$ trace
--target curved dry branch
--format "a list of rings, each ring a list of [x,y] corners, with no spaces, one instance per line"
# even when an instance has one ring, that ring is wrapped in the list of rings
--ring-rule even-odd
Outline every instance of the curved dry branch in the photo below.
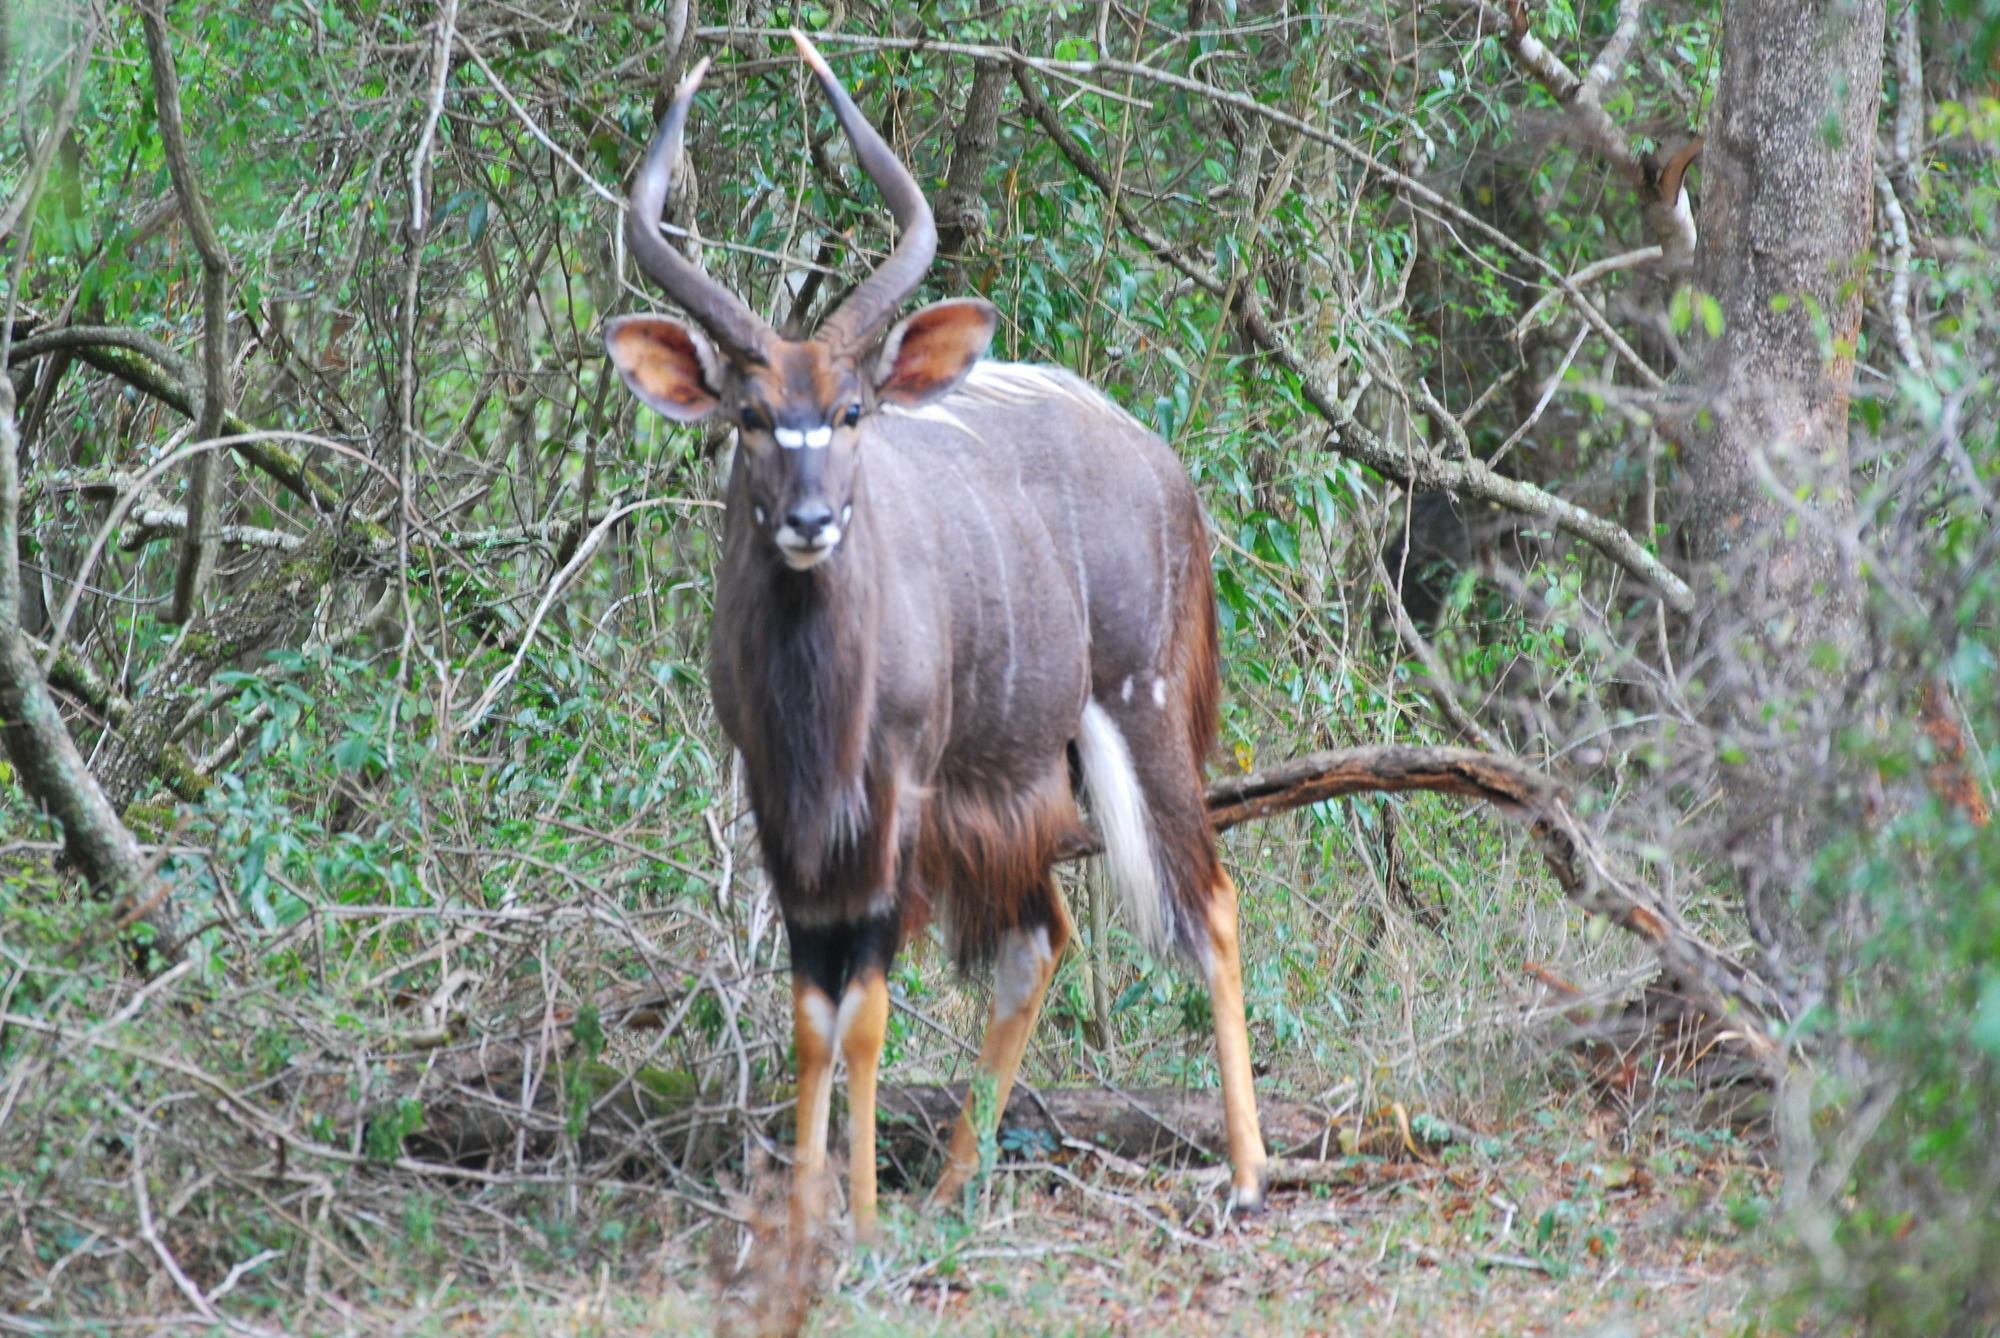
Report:
[[[1219,778],[1209,785],[1206,798],[1211,823],[1218,831],[1327,800],[1360,794],[1429,791],[1487,803],[1528,827],[1558,885],[1570,901],[1587,914],[1603,916],[1648,944],[1680,992],[1717,1019],[1736,1019],[1722,1037],[1766,1065],[1778,1063],[1780,1053],[1769,1027],[1794,1013],[1792,1003],[1739,962],[1701,941],[1653,892],[1615,871],[1593,836],[1580,824],[1558,782],[1512,758],[1469,749],[1386,745],[1330,750],[1302,756],[1256,772]],[[1092,837],[1064,851],[1068,860],[1094,854],[1100,848]]]
[[[11,383],[0,377],[0,555],[0,683],[0,735],[23,789],[61,825],[66,851],[96,893],[114,905],[122,923],[142,918],[156,933],[154,948],[163,961],[176,959],[180,949],[173,911],[156,887],[137,844],[89,770],[63,722],[20,620],[21,595],[18,522],[19,506],[18,445]]]
[[[191,420],[199,413],[199,378],[191,363],[162,342],[139,331],[113,326],[65,326],[37,332],[15,343],[7,357],[10,368],[32,358],[70,350],[83,361],[166,404]],[[320,513],[331,513],[343,505],[340,493],[298,456],[266,437],[254,426],[225,408],[221,421],[222,432],[240,438],[230,444],[239,456]]]

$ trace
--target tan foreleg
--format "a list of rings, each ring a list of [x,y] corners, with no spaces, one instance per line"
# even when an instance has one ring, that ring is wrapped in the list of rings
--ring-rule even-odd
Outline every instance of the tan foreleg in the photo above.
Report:
[[[834,1003],[815,986],[801,978],[794,977],[794,1030],[797,1071],[797,1107],[793,1181],[789,1221],[794,1240],[805,1240],[824,1216],[827,1141],[836,1022]]]
[[[1209,986],[1223,1096],[1227,1141],[1232,1170],[1232,1206],[1239,1211],[1255,1211],[1263,1206],[1267,1160],[1256,1108],[1241,977],[1236,888],[1226,873],[1218,872],[1219,882],[1209,904]]]
[[[837,1022],[842,1052],[848,1068],[849,1095],[849,1204],[857,1240],[870,1240],[875,1236],[877,1212],[876,1109],[877,1076],[889,1009],[889,999],[885,976],[872,970],[847,986]]]
[[[1055,918],[1048,924],[1006,934],[996,964],[992,1013],[977,1069],[993,1078],[995,1089],[994,1119],[998,1119],[1004,1110],[1060,955],[1070,938],[1071,924],[1058,895],[1050,895]],[[932,1204],[951,1205],[977,1169],[981,1130],[975,1126],[974,1102],[970,1093],[949,1143],[944,1173],[932,1196]]]

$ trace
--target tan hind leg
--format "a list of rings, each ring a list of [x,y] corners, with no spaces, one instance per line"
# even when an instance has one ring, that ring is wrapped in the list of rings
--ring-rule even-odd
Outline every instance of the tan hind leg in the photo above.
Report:
[[[1256,1108],[1240,968],[1236,887],[1226,873],[1218,870],[1218,882],[1209,904],[1208,926],[1211,951],[1208,967],[1210,993],[1225,1114],[1226,1135],[1232,1171],[1232,1208],[1249,1213],[1263,1208],[1267,1159]]]
[[[836,1023],[840,1046],[848,1068],[849,1100],[849,1203],[856,1241],[871,1241],[875,1237],[877,1221],[876,1115],[877,1076],[889,1009],[889,998],[885,975],[878,971],[870,971],[847,987]]]
[[[994,1119],[1002,1115],[1049,985],[1072,928],[1059,894],[1051,887],[1049,901],[1054,917],[1046,924],[1005,935],[996,964],[991,1018],[978,1062],[978,1072],[992,1077],[995,1089]],[[944,1172],[930,1199],[933,1205],[952,1205],[977,1169],[981,1130],[975,1127],[974,1101],[970,1094],[950,1140]]]
[[[790,1205],[790,1226],[794,1240],[804,1240],[824,1217],[826,1185],[826,1156],[836,1024],[836,1009],[826,994],[805,979],[794,976],[794,1030],[797,1071],[797,1107],[793,1181]]]

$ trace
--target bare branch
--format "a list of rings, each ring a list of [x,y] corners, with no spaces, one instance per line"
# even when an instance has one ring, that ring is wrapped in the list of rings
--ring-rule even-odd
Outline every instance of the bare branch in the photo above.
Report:
[[[1875,175],[1875,183],[1891,245],[1889,249],[1890,285],[1887,301],[1889,318],[1899,355],[1909,368],[1921,376],[1927,374],[1926,364],[1915,334],[1912,312],[1911,266],[1913,246],[1908,219],[1889,174],[1878,166]]]
[[[187,509],[167,506],[139,506],[128,513],[128,521],[138,529],[120,541],[125,551],[133,551],[166,535],[188,533],[192,523]],[[298,536],[266,528],[244,525],[225,525],[214,528],[211,541],[220,545],[294,552],[303,547],[305,541]]]
[[[1624,529],[1534,485],[1501,475],[1479,458],[1443,459],[1436,452],[1397,450],[1359,422],[1265,314],[1255,285],[1228,285],[1143,224],[1104,171],[1075,140],[1036,87],[1027,67],[1017,64],[1014,75],[1030,111],[1068,161],[1106,196],[1123,224],[1142,244],[1210,295],[1229,303],[1230,313],[1249,338],[1296,378],[1305,399],[1332,429],[1330,443],[1338,451],[1413,490],[1440,490],[1489,501],[1520,513],[1543,518],[1597,550],[1655,590],[1674,612],[1689,614],[1695,606],[1692,592],[1686,583]]]
[[[9,368],[56,351],[120,348],[139,354],[157,366],[167,379],[154,378],[150,383],[135,383],[137,387],[167,401],[187,417],[194,417],[194,390],[197,374],[193,364],[163,342],[140,331],[110,326],[62,326],[41,330],[16,342],[9,353]]]
[[[1920,167],[1918,144],[1924,117],[1925,94],[1917,6],[1910,0],[1894,16],[1897,91],[1890,170],[1877,169],[1876,185],[1890,241],[1889,255],[1891,280],[1888,298],[1889,317],[1898,351],[1905,364],[1920,375],[1928,374],[1914,330],[1913,301],[1910,268],[1915,247],[1911,227],[1899,191],[1914,191]]]
[[[149,872],[136,842],[92,776],[62,720],[19,619],[21,606],[18,449],[11,382],[0,376],[0,722],[0,737],[24,789],[61,825],[67,853],[95,891],[124,913],[129,907],[144,906],[143,918],[155,930],[155,950],[167,961],[179,957],[178,935],[170,906],[151,894]]]
[[[209,440],[221,435],[229,401],[227,281],[231,266],[201,191],[184,133],[178,78],[158,0],[146,0],[140,6],[162,143],[182,214],[203,264],[204,330],[197,440]],[[215,546],[212,534],[219,497],[215,452],[200,452],[190,460],[187,535],[177,570],[172,605],[167,621],[183,624],[192,617],[195,603],[212,570]]]
[[[1924,79],[1916,0],[1906,0],[1895,17],[1897,85],[1897,99],[1892,150],[1895,169],[1905,188],[1914,185],[1913,174],[1918,170],[1919,156],[1918,151],[1925,110]]]
[[[1587,80],[1600,90],[1615,82],[1618,78],[1631,47],[1637,36],[1647,0],[1620,0],[1619,19],[1612,35],[1588,68]]]
[[[138,331],[108,326],[66,326],[42,331],[17,342],[9,354],[9,366],[60,351],[73,350],[80,359],[159,400],[191,419],[197,415],[198,380],[191,363],[161,342]],[[328,513],[342,506],[342,495],[302,459],[226,408],[220,428],[236,439],[230,445],[239,456],[319,512]]]

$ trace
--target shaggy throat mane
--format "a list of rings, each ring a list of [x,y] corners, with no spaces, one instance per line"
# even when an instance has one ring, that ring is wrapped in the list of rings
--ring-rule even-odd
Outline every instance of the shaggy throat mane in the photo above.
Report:
[[[744,746],[750,795],[766,860],[782,899],[842,899],[877,887],[882,853],[864,848],[876,796],[868,772],[876,658],[873,609],[847,571],[778,575],[755,623],[743,629],[744,707],[756,721],[754,746]]]

